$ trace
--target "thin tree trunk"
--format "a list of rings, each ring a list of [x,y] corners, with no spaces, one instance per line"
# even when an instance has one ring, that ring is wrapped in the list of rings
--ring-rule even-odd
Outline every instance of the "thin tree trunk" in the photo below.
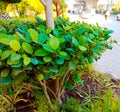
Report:
[[[54,29],[54,20],[53,13],[52,4],[52,0],[41,0],[41,1],[45,8],[46,22],[46,26],[51,28]]]
[[[47,27],[51,27],[50,28],[54,29],[54,20],[52,6],[52,0],[47,0],[45,9],[46,15],[46,23]]]

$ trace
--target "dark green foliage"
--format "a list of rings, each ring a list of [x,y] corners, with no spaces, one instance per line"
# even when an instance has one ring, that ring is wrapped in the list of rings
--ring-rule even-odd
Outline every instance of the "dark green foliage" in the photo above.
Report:
[[[1,21],[0,30],[0,85],[5,86],[12,86],[17,87],[24,82],[36,84],[38,82],[39,87],[43,89],[45,93],[49,92],[49,89],[52,89],[51,85],[49,85],[49,81],[53,81],[58,80],[56,81],[60,83],[53,83],[53,87],[54,86],[59,89],[59,93],[53,90],[54,94],[55,94],[57,98],[61,97],[62,93],[65,88],[73,89],[76,85],[84,85],[80,77],[82,72],[88,72],[89,65],[93,63],[94,61],[99,59],[104,51],[112,48],[111,44],[114,42],[109,39],[110,35],[113,31],[109,30],[106,28],[102,28],[98,25],[93,25],[85,23],[75,22],[69,22],[68,20],[61,18],[55,19],[55,24],[56,26],[54,30],[50,28],[46,28],[45,21],[41,20],[41,19],[37,17],[35,22],[28,21],[24,22],[18,21]],[[81,111],[82,107],[80,108],[78,102],[73,99],[68,99],[66,104],[63,104],[60,109],[64,112],[65,111],[73,112],[77,112]],[[40,110],[48,109],[48,105],[43,108],[40,108]],[[50,101],[48,97],[47,95],[47,100]],[[71,79],[70,83],[67,82]],[[56,107],[57,111],[59,109]],[[43,101],[43,105],[45,104]]]

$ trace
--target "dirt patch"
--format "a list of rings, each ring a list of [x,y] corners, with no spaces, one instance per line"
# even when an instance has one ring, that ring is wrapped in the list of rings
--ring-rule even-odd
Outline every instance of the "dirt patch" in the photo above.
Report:
[[[72,97],[76,99],[81,102],[83,102],[84,101],[86,97],[90,97],[91,99],[95,99],[95,95],[96,97],[99,93],[99,95],[103,95],[106,91],[107,90],[110,88],[112,88],[114,92],[118,97],[119,99],[120,97],[120,80],[115,79],[109,76],[106,77],[110,78],[108,80],[98,76],[94,77],[94,73],[90,74],[89,75],[87,74],[84,75],[80,78],[83,80],[84,86],[79,86],[72,90],[68,89],[66,89],[66,94],[65,92],[66,97]]]

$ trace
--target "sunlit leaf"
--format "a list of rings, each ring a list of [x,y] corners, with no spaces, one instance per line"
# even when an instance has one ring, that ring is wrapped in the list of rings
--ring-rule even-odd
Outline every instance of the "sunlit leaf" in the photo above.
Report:
[[[19,51],[21,46],[20,45],[19,41],[15,40],[11,40],[9,44],[11,48],[15,51]]]
[[[11,60],[11,58],[8,58],[7,60],[7,64],[10,65],[18,64],[19,62],[19,60]]]
[[[7,50],[3,52],[1,56],[2,61],[3,60],[9,57],[10,56],[10,52],[11,51]]]
[[[61,56],[67,56],[67,53],[64,51],[60,51],[59,54]]]
[[[49,39],[49,44],[52,49],[56,50],[59,46],[60,43],[58,38],[53,36]]]
[[[14,60],[19,60],[21,57],[21,55],[16,53],[12,53],[11,56],[11,60],[16,61]]]
[[[30,35],[33,41],[38,41],[38,34],[35,30],[31,29],[27,30],[30,32]]]
[[[31,61],[31,59],[30,58],[26,56],[23,61],[24,65],[28,65]]]
[[[48,34],[52,32],[52,28],[47,28],[46,31],[47,35]]]
[[[78,48],[82,51],[86,51],[87,49],[87,48],[83,46],[79,46]]]
[[[9,39],[5,38],[0,38],[0,43],[7,45],[9,45]]]
[[[46,56],[48,53],[45,49],[41,48],[42,49],[37,49],[34,53],[35,56]]]
[[[30,54],[34,53],[33,52],[33,49],[31,45],[25,42],[23,42],[22,45],[22,47],[25,51],[26,52]]]
[[[38,80],[43,80],[44,78],[43,74],[38,74],[37,76]]]
[[[44,62],[46,63],[51,62],[52,58],[48,56],[44,57],[43,58]]]

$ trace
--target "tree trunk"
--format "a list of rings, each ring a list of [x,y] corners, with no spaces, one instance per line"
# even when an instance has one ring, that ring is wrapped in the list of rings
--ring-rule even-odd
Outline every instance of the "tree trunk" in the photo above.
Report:
[[[41,0],[41,1],[45,8],[46,22],[46,26],[51,28],[54,29],[54,20],[53,13],[52,4],[52,0]]]
[[[52,0],[47,0],[45,8],[46,18],[46,23],[47,27],[49,27],[53,29],[54,29],[54,20],[52,6]]]

